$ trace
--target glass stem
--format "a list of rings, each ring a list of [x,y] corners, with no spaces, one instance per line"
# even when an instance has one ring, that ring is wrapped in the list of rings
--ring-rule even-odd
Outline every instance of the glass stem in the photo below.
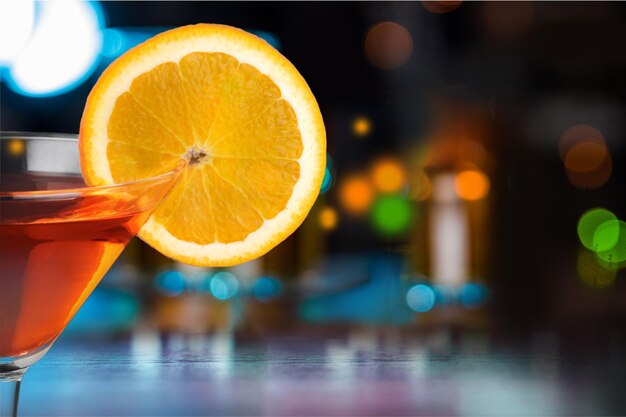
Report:
[[[21,376],[17,379],[0,379],[0,417],[17,417],[19,395],[21,380]]]

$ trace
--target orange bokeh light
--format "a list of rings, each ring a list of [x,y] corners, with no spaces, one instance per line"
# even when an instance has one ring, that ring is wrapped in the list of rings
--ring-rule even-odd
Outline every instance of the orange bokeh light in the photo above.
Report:
[[[8,146],[8,151],[11,155],[15,156],[19,156],[22,155],[25,149],[24,141],[23,141],[19,139],[13,139],[9,141]]]
[[[604,162],[607,157],[608,153],[605,145],[593,142],[584,141],[576,144],[570,148],[564,160],[564,164],[567,170],[578,172],[583,172],[592,171],[596,169]]]
[[[371,123],[369,119],[362,116],[355,119],[352,124],[352,129],[355,135],[362,137],[368,135],[371,130]]]
[[[473,201],[482,199],[488,194],[490,187],[490,182],[488,177],[483,172],[476,170],[467,170],[458,173],[455,179],[455,189],[458,196],[465,200]]]
[[[364,46],[366,55],[371,63],[375,66],[382,69],[391,69],[399,67],[403,64],[411,57],[413,42],[411,35],[404,27],[397,23],[387,21],[377,24],[369,29],[366,35]]]
[[[399,191],[406,185],[406,169],[399,161],[389,158],[379,160],[373,166],[371,172],[372,183],[379,192],[388,193]]]
[[[564,160],[565,169],[569,180],[576,187],[582,189],[595,189],[604,185],[610,178],[612,171],[612,161],[611,156],[605,145],[592,142],[580,142],[573,146],[568,152]]]
[[[338,221],[338,215],[335,209],[331,207],[324,207],[320,212],[318,220],[321,227],[326,230],[330,230],[334,229],[337,225]]]
[[[569,180],[575,187],[582,189],[594,189],[603,186],[609,179],[612,173],[612,159],[609,151],[606,145],[604,137],[599,130],[591,126],[583,124],[579,124],[566,129],[561,136],[559,143],[559,153],[563,161],[566,173]]]
[[[583,124],[575,125],[565,130],[562,134],[559,143],[559,153],[562,160],[565,160],[566,156],[571,148],[575,145],[582,142],[591,142],[605,146],[605,140],[603,134],[597,129],[589,125]]]
[[[462,4],[462,0],[452,0],[448,1],[421,1],[422,5],[424,8],[432,13],[439,14],[447,13],[456,9]]]
[[[348,212],[355,214],[363,214],[367,212],[373,200],[374,194],[371,184],[365,177],[358,175],[354,175],[343,180],[339,187],[339,199],[344,209]]]

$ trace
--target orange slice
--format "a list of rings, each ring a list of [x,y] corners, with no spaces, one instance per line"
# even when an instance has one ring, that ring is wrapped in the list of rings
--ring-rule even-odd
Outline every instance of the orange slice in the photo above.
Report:
[[[157,175],[185,163],[179,180],[138,234],[141,238],[167,256],[190,264],[210,266],[225,266],[243,262],[264,254],[290,235],[303,221],[317,197],[324,174],[326,147],[324,125],[318,105],[306,82],[290,62],[260,38],[236,28],[220,25],[201,24],[179,28],[160,34],[122,55],[105,70],[88,97],[80,127],[80,152],[83,175],[89,185],[102,185],[130,181]]]

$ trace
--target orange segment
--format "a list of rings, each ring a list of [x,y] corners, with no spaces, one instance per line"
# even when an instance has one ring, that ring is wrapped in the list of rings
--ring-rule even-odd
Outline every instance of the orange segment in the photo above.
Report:
[[[259,38],[235,28],[217,25],[197,25],[180,28],[161,34],[128,52],[113,63],[102,75],[89,96],[81,124],[80,138],[81,164],[86,181],[91,184],[108,184],[150,177],[185,163],[179,180],[140,232],[141,237],[161,252],[179,260],[199,265],[228,265],[245,261],[264,254],[294,231],[304,219],[318,194],[325,167],[325,132],[318,106],[306,83],[294,67],[280,54]]]
[[[197,142],[206,145],[209,134],[224,95],[224,91],[227,87],[233,74],[239,65],[238,61],[230,55],[218,53],[191,53],[181,59],[178,66],[184,81],[184,88],[189,110],[189,118],[194,130],[194,135]]]

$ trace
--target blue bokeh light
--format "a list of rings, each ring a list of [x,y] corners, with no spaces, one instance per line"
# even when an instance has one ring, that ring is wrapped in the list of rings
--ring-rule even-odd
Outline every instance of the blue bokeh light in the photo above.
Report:
[[[483,285],[475,283],[469,283],[465,284],[461,290],[459,298],[462,305],[468,308],[473,308],[481,306],[486,301],[488,294],[487,288]]]
[[[210,279],[209,286],[211,294],[216,298],[223,301],[231,298],[235,296],[239,289],[239,283],[235,275],[226,271],[215,273]]]
[[[433,289],[429,286],[425,284],[417,284],[409,289],[406,296],[406,300],[408,307],[417,312],[423,313],[430,311],[434,307],[436,299],[436,295]]]
[[[252,293],[254,297],[258,300],[262,302],[266,302],[271,301],[277,298],[284,293],[284,287],[283,283],[279,280],[273,277],[264,276],[258,278],[254,283],[252,287]]]
[[[172,297],[178,296],[184,292],[186,288],[186,283],[184,275],[180,272],[176,271],[165,271],[158,274],[155,279],[155,286],[157,290],[161,294]]]
[[[332,183],[332,174],[330,168],[327,166],[325,170],[323,180],[320,189],[320,193],[323,194],[327,192],[331,187]]]

